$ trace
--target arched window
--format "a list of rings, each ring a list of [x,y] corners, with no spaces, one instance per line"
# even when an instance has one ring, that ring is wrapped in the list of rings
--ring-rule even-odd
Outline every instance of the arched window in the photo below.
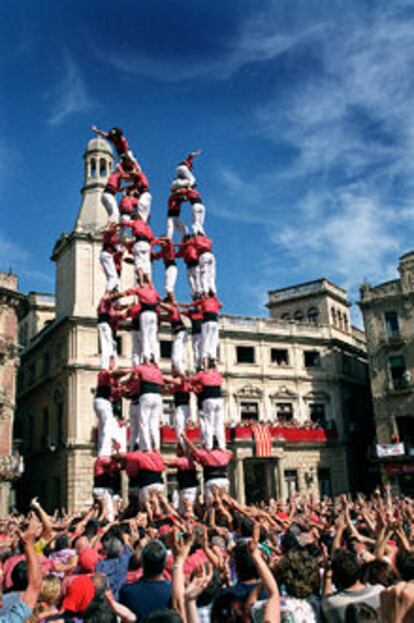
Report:
[[[104,158],[100,159],[100,168],[99,173],[100,177],[104,177],[107,175],[107,171],[106,162]]]
[[[343,319],[342,314],[339,310],[337,314],[338,320],[338,326],[341,331],[343,328]]]
[[[290,321],[291,319],[290,314],[288,313],[284,313],[283,315],[282,313],[281,320],[284,321]]]
[[[336,309],[333,307],[331,307],[331,316],[333,325],[336,326],[337,324],[337,316]]]
[[[95,177],[97,176],[97,172],[96,161],[93,157],[90,161],[90,175],[91,177]]]
[[[311,324],[317,325],[318,323],[318,314],[319,316],[318,309],[315,307],[310,307],[307,313],[308,322]]]
[[[348,321],[348,319],[346,315],[344,315],[344,320],[343,318],[344,326],[344,331],[347,332],[348,332],[349,328]]]
[[[294,320],[297,322],[303,322],[304,319],[304,315],[302,311],[300,310],[299,310],[295,312],[294,316]]]

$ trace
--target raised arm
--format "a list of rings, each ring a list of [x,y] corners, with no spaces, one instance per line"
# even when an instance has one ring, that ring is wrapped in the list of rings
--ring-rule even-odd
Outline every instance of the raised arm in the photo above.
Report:
[[[268,596],[264,610],[263,619],[263,623],[280,623],[280,596],[277,584],[269,567],[263,559],[258,547],[260,534],[260,524],[255,524],[253,531],[252,537],[249,542],[249,550],[264,588],[267,592]]]

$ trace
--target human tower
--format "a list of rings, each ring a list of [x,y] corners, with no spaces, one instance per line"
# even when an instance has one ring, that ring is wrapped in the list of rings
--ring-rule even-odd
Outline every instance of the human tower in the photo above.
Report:
[[[192,152],[178,165],[168,201],[165,233],[156,237],[150,226],[152,198],[148,179],[129,147],[127,138],[118,127],[105,132],[93,126],[93,131],[110,142],[117,153],[118,161],[106,184],[101,199],[109,218],[102,234],[103,242],[99,260],[107,282],[97,310],[101,359],[94,400],[94,408],[98,421],[98,455],[94,469],[94,497],[104,502],[113,516],[113,497],[119,493],[121,469],[125,469],[128,477],[130,502],[138,502],[144,507],[152,495],[163,488],[162,473],[167,465],[160,453],[160,424],[162,420],[162,394],[172,393],[174,397],[174,426],[178,441],[177,458],[167,464],[176,467],[181,510],[191,507],[199,494],[195,460],[202,464],[204,474],[205,492],[207,498],[217,488],[228,488],[227,467],[232,455],[226,450],[222,390],[222,377],[217,369],[219,340],[219,313],[222,306],[217,298],[216,281],[216,264],[212,241],[207,235],[204,227],[206,210],[197,187],[193,169],[195,159],[202,152]],[[117,368],[116,334],[120,323],[132,333],[131,368]],[[164,376],[159,367],[160,353],[159,328],[164,323],[170,326],[173,337],[171,356],[171,374]],[[202,448],[196,448],[187,438],[185,430],[190,418],[190,394],[196,393]],[[185,264],[191,303],[178,303],[174,294],[180,261]],[[123,397],[129,400],[129,438],[127,443],[125,425],[114,416],[114,405]],[[124,262],[134,265],[134,281],[128,289],[120,291],[120,278]],[[165,293],[163,297],[156,291],[153,281],[153,265],[163,265]],[[190,375],[185,368],[185,348],[190,331],[190,324],[194,370]],[[192,223],[190,229],[181,217],[182,206],[191,205]],[[180,242],[173,242],[179,234]]]

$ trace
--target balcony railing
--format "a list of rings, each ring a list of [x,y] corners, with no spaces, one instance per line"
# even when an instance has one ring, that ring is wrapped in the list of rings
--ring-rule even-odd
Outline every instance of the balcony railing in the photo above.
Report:
[[[281,441],[291,443],[325,443],[329,441],[334,441],[338,438],[336,432],[322,429],[294,429],[278,427],[268,428],[273,441]],[[226,439],[228,442],[233,441],[253,441],[253,427],[236,427],[234,428],[226,427]],[[174,428],[164,425],[161,429],[161,438],[162,442],[167,444],[177,443],[177,439]],[[191,441],[200,441],[200,429],[196,427],[187,429],[186,434]]]

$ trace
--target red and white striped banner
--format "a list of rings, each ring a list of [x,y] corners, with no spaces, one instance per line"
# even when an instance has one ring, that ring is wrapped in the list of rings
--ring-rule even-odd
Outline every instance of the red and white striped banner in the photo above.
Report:
[[[256,457],[268,457],[272,456],[272,439],[271,434],[269,429],[265,427],[259,426],[253,426],[253,435],[255,442],[255,453]]]

